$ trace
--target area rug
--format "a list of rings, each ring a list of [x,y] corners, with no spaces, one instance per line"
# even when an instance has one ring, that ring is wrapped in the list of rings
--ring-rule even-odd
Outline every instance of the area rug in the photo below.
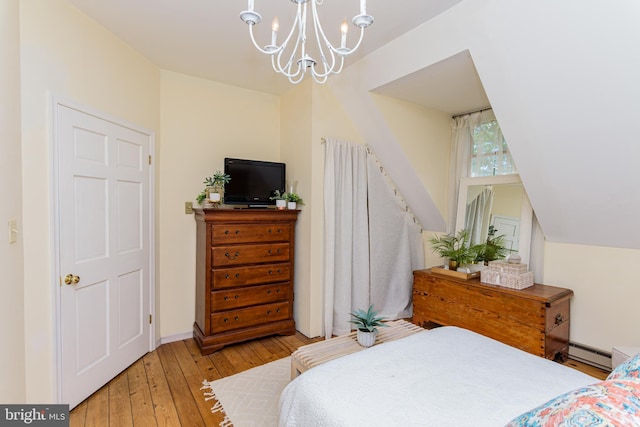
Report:
[[[219,427],[272,427],[278,425],[278,403],[280,394],[290,380],[291,367],[290,356],[251,369],[232,376],[213,381],[203,381],[203,389],[209,389],[205,392],[206,400],[215,399],[216,403],[212,408],[212,412],[222,412],[226,415]]]

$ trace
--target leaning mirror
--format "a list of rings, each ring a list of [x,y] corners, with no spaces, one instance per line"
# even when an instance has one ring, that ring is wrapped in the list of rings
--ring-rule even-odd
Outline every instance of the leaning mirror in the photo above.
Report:
[[[458,202],[456,226],[456,231],[463,229],[470,230],[472,244],[484,243],[492,232],[496,236],[503,235],[508,248],[511,252],[517,252],[521,257],[523,263],[529,263],[529,258],[532,220],[532,208],[518,174],[483,177],[461,178]]]

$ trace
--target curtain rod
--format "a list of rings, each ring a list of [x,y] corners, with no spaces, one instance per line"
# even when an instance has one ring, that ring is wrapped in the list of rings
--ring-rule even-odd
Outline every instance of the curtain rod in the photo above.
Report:
[[[476,113],[481,113],[485,111],[492,110],[492,107],[488,107],[475,111],[473,111],[465,113],[453,115],[452,118],[453,119],[467,115],[473,114]]]

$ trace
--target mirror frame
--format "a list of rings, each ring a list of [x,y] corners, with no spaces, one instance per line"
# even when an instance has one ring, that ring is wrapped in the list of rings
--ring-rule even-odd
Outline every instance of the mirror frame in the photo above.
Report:
[[[459,191],[456,220],[456,224],[455,233],[464,227],[468,190],[469,186],[484,185],[511,184],[522,183],[519,174],[511,174],[507,175],[503,175],[480,177],[469,177],[461,178]],[[518,254],[520,255],[522,263],[529,264],[531,236],[533,213],[531,205],[525,190],[521,208],[519,245]]]

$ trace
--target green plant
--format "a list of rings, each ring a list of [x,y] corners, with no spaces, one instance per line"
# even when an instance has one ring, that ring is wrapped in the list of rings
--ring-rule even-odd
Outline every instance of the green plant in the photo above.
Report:
[[[213,176],[205,178],[206,179],[202,182],[208,186],[216,186],[223,187],[230,182],[231,178],[230,175],[222,173],[221,171],[216,171]]]
[[[270,200],[287,200],[288,195],[287,195],[286,191],[285,193],[281,193],[279,189],[277,189],[273,191],[274,196],[269,197]]]
[[[230,175],[222,173],[221,171],[217,171],[210,177],[206,177],[203,183],[208,187],[216,187],[224,189],[225,184],[229,183],[231,179]],[[196,201],[201,205],[207,198],[206,188],[196,196]]]
[[[295,193],[285,193],[284,198],[289,202],[295,202],[299,205],[305,205],[301,197]]]
[[[350,313],[352,320],[350,320],[350,323],[354,324],[358,330],[365,332],[377,332],[377,327],[385,327],[389,326],[383,323],[384,318],[380,316],[377,316],[377,312],[373,308],[373,304],[369,306],[367,312],[362,309],[357,309]]]
[[[467,229],[462,229],[455,235],[448,234],[439,236],[435,235],[429,238],[429,241],[432,245],[433,252],[437,252],[440,256],[449,260],[450,265],[450,269],[456,269],[460,266],[470,264],[474,262],[476,257],[475,249],[470,246],[470,233]]]
[[[475,262],[487,262],[505,258],[510,251],[505,247],[505,235],[494,236],[497,230],[492,226],[490,226],[488,236],[486,242],[473,246],[472,250],[475,252],[476,256]]]
[[[204,190],[198,194],[196,198],[197,203],[200,205],[202,205],[203,202],[206,198],[206,193]]]

